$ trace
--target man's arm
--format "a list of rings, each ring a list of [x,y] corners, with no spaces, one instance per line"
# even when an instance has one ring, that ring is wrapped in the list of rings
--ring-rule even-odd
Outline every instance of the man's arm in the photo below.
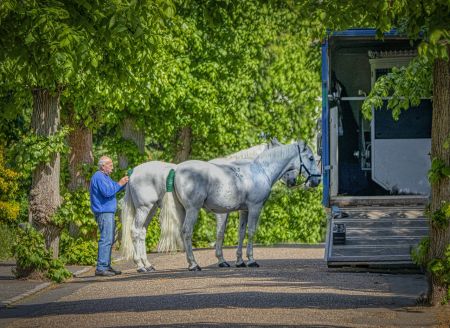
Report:
[[[102,196],[108,198],[113,196],[123,188],[120,184],[105,176],[101,176],[101,178],[100,178],[96,181],[98,189]]]

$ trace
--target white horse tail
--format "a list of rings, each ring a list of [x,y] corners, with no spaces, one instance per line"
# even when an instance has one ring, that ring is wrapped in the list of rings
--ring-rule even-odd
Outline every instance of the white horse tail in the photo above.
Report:
[[[184,245],[181,231],[184,219],[185,211],[178,199],[173,188],[175,176],[175,171],[171,169],[166,181],[166,192],[163,198],[160,214],[160,222],[161,234],[158,246],[158,252],[175,252],[178,250],[184,251]]]
[[[121,249],[122,255],[125,259],[129,259],[133,258],[134,252],[134,248],[132,240],[131,231],[131,227],[132,227],[135,215],[135,207],[133,203],[132,197],[129,185],[128,183],[125,190],[125,195],[123,199],[122,213],[121,217],[122,223],[122,238]]]

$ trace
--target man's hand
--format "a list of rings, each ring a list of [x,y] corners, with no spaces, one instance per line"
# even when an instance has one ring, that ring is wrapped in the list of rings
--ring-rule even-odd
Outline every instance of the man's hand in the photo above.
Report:
[[[129,178],[128,176],[125,176],[119,180],[118,184],[121,186],[125,185],[127,182],[128,184]]]

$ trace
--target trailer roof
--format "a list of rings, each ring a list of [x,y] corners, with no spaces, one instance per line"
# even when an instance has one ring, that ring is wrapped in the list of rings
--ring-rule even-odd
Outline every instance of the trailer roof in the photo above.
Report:
[[[330,32],[329,35],[332,36],[376,36],[376,29],[370,28],[353,28],[351,29],[346,29],[348,30]],[[399,36],[398,31],[395,29],[390,30],[392,31],[386,32],[383,34],[386,36]]]

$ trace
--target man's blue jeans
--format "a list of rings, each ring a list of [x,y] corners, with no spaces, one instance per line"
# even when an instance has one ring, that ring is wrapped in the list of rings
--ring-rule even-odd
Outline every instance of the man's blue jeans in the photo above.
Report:
[[[96,213],[96,219],[100,233],[100,238],[98,242],[98,250],[97,265],[96,269],[99,271],[104,271],[109,269],[111,265],[111,255],[112,247],[114,242],[115,230],[115,226],[114,213]]]

